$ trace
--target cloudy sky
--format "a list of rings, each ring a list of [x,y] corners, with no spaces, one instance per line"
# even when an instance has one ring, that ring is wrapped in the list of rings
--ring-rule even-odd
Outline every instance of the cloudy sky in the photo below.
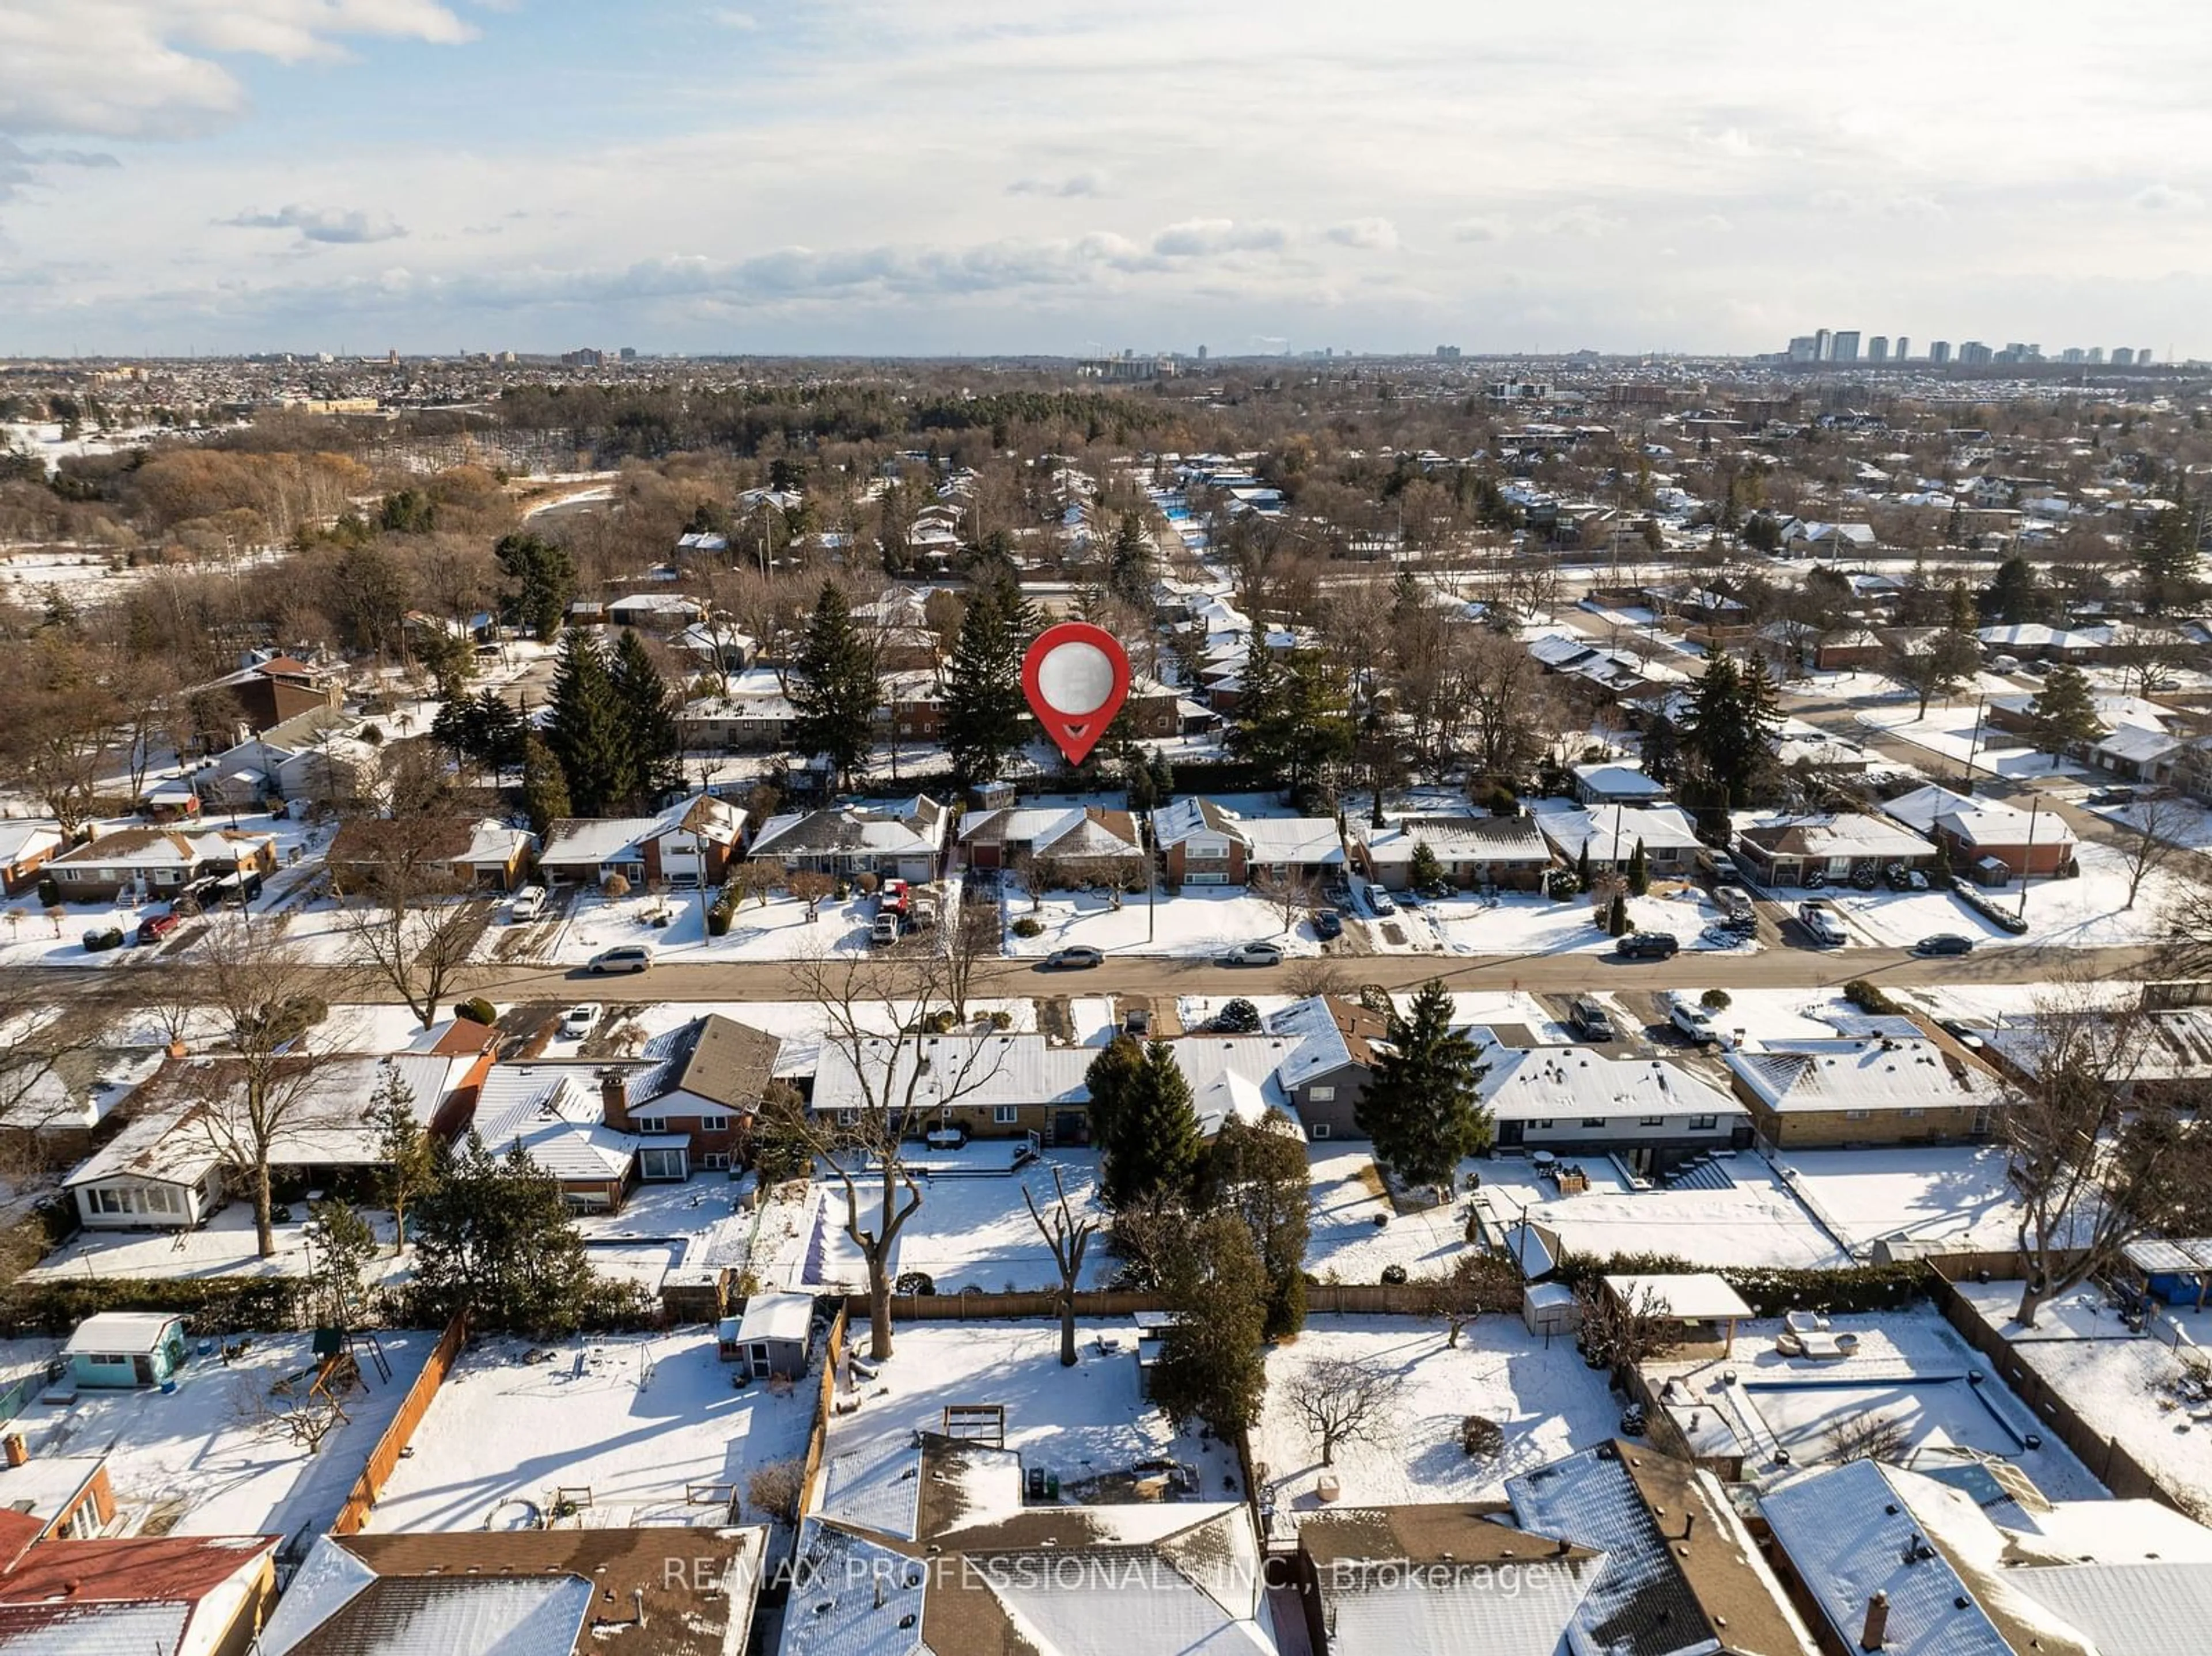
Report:
[[[632,345],[648,351],[1073,353],[1103,349],[1564,349],[1760,351],[1820,325],[1898,335],[2212,351],[2212,36],[2177,0],[0,0],[0,354],[279,349],[405,351]]]

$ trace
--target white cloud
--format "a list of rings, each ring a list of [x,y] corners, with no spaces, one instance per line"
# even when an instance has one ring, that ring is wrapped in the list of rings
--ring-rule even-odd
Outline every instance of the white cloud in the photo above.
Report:
[[[1259,251],[1277,252],[1288,247],[1289,234],[1282,226],[1263,222],[1242,222],[1227,219],[1193,219],[1172,225],[1157,233],[1151,243],[1152,252],[1166,258],[1194,258],[1233,252]]]
[[[750,12],[727,7],[716,7],[709,9],[707,15],[710,21],[724,27],[747,33],[757,31],[760,26],[757,17]]]
[[[1108,192],[1107,178],[1103,172],[1087,171],[1059,179],[1040,178],[1024,178],[1009,185],[1006,192],[1011,195],[1030,195],[1065,198],[1101,197]]]
[[[2191,212],[2200,209],[2204,205],[2203,197],[2193,192],[2160,182],[2147,186],[2130,197],[2130,204],[2139,210],[2152,212]]]
[[[1395,226],[1389,219],[1378,216],[1367,216],[1333,225],[1325,231],[1326,239],[1336,245],[1364,251],[1389,251],[1399,247],[1399,238]]]
[[[398,239],[406,234],[405,229],[387,215],[373,215],[359,210],[334,211],[289,203],[273,213],[246,212],[219,221],[228,227],[295,230],[305,241],[336,245],[365,244]]]
[[[1487,243],[1504,240],[1509,233],[1508,227],[1499,219],[1477,216],[1459,221],[1451,227],[1453,240],[1464,243]]]

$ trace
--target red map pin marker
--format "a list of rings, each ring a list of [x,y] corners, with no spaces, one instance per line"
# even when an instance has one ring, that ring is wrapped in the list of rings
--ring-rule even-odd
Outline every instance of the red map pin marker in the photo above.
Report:
[[[1030,705],[1042,726],[1073,766],[1087,757],[1127,696],[1131,667],[1122,644],[1110,634],[1088,622],[1066,622],[1048,628],[1030,646],[1023,663],[1023,685]]]

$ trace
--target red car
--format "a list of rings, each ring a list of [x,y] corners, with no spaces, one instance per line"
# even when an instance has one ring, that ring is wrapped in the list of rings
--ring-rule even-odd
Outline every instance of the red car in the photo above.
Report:
[[[146,916],[140,923],[137,931],[137,941],[142,944],[155,942],[165,937],[179,925],[181,917],[173,912]]]

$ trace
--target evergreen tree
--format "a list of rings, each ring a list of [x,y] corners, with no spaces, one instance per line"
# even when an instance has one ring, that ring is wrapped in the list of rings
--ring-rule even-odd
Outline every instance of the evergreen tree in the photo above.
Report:
[[[1295,1335],[1302,1326],[1305,1313],[1304,1271],[1311,1204],[1310,1171],[1304,1139],[1279,1113],[1271,1112],[1257,1125],[1231,1117],[1206,1151],[1199,1192],[1199,1207],[1204,1212],[1231,1211],[1243,1219],[1257,1246],[1268,1284],[1265,1335],[1271,1339]]]
[[[863,762],[872,745],[873,717],[881,702],[881,689],[872,652],[854,625],[845,597],[834,583],[825,581],[796,658],[797,674],[788,692],[798,713],[796,743],[806,756],[827,755],[837,785],[845,786]]]
[[[675,698],[654,664],[642,640],[633,629],[624,628],[617,643],[611,669],[611,688],[618,707],[634,774],[632,803],[641,811],[649,812],[682,786],[681,738],[675,719]]]
[[[1144,1065],[1144,1046],[1133,1037],[1124,1034],[1116,1036],[1086,1068],[1085,1085],[1089,1098],[1087,1114],[1090,1142],[1104,1154],[1111,1148],[1127,1101],[1133,1096]]]
[[[1154,750],[1148,762],[1151,773],[1152,792],[1157,805],[1172,803],[1175,792],[1175,778],[1172,765],[1164,750]]]
[[[1589,835],[1586,833],[1577,852],[1575,870],[1578,891],[1585,895],[1592,891],[1594,877],[1589,849]]]
[[[618,698],[604,649],[590,634],[572,629],[563,638],[551,688],[551,711],[545,731],[546,744],[559,762],[574,815],[588,818],[610,815],[638,792],[635,756],[630,748],[625,707]]]
[[[543,839],[554,822],[574,816],[564,773],[559,761],[545,742],[533,732],[525,738],[522,755],[524,806],[532,831]]]
[[[1491,1138],[1490,1119],[1478,1101],[1476,1086],[1486,1067],[1474,1042],[1451,1028],[1452,997],[1439,980],[1432,980],[1420,989],[1406,1016],[1392,1012],[1387,1023],[1389,1050],[1379,1057],[1356,1112],[1358,1125],[1373,1142],[1376,1158],[1408,1185],[1441,1187],[1455,1182],[1457,1163],[1486,1147]]]
[[[413,1094],[395,1070],[386,1070],[364,1113],[363,1120],[377,1138],[378,1157],[375,1180],[378,1199],[394,1214],[396,1233],[395,1254],[404,1248],[409,1206],[434,1188],[438,1175],[433,1140],[415,1112]]]
[[[1692,684],[1682,736],[1684,750],[1694,757],[1716,804],[1740,807],[1748,802],[1755,779],[1769,761],[1768,737],[1781,722],[1778,694],[1762,655],[1754,653],[1742,669],[1716,644],[1708,647],[1705,672]]]
[[[464,1308],[472,1312],[477,1326],[544,1336],[573,1331],[580,1325],[594,1285],[581,1239],[557,1181],[540,1168],[516,1143],[504,1156],[495,1154],[473,1131],[458,1150],[440,1145],[437,1187],[418,1202],[415,1282],[423,1312],[441,1322]]]
[[[1983,592],[1980,607],[1984,616],[2002,625],[2015,625],[2042,620],[2047,608],[2047,597],[2040,585],[2033,566],[2022,555],[2016,555],[2005,560],[1996,569],[1990,585]]]
[[[1279,768],[1283,758],[1282,668],[1275,654],[1267,645],[1264,628],[1255,622],[1249,639],[1228,743],[1240,759],[1272,771]]]
[[[1644,772],[1662,786],[1671,786],[1680,771],[1680,738],[1673,720],[1662,713],[1653,713],[1644,727],[1640,738],[1640,758]]]
[[[491,773],[494,778],[520,762],[525,727],[521,713],[497,691],[489,688],[446,702],[434,718],[430,729],[432,738],[465,761]]]
[[[1626,935],[1631,929],[1626,893],[1615,891],[1607,907],[1606,929],[1608,936],[1617,938]]]
[[[1650,883],[1649,857],[1644,839],[1638,835],[1627,865],[1626,877],[1629,894],[1637,896],[1647,895]]]
[[[2142,535],[2136,555],[2139,598],[2147,614],[2161,615],[2178,605],[2187,604],[2196,593],[2201,558],[2199,509],[2191,507],[2187,498],[2185,479],[2178,476],[2172,507],[2159,513]]]
[[[1154,557],[1152,544],[1138,513],[1131,511],[1123,513],[1108,555],[1108,587],[1113,593],[1141,612],[1150,612]]]
[[[1125,1095],[1111,1110],[1113,1123],[1102,1183],[1108,1205],[1125,1209],[1157,1198],[1178,1201],[1188,1195],[1203,1147],[1189,1085],[1170,1046],[1155,1040],[1145,1048],[1142,1063]]]
[[[1443,866],[1432,849],[1425,840],[1417,840],[1412,852],[1409,864],[1409,879],[1417,890],[1436,884],[1444,877]]]
[[[503,537],[495,549],[495,557],[507,580],[502,603],[514,623],[526,628],[540,642],[550,641],[561,627],[575,588],[574,564],[565,550],[530,534],[518,533]]]
[[[944,745],[953,763],[956,779],[965,788],[994,782],[1003,773],[1006,760],[1023,744],[1028,709],[1021,676],[1023,659],[1036,627],[1035,612],[1010,582],[977,591],[963,618],[946,676],[944,695]]]
[[[1151,1396],[1178,1433],[1201,1420],[1218,1434],[1231,1439],[1257,1423],[1265,1392],[1264,1338],[1267,1315],[1268,1279],[1261,1252],[1247,1223],[1235,1213],[1216,1212],[1195,1220],[1166,1261],[1164,1288],[1172,1319],[1151,1385]]]
[[[2098,718],[2093,691],[2081,670],[2069,664],[2053,665],[2029,709],[2032,738],[2037,749],[2051,756],[2055,769],[2057,756],[2071,747],[2094,743],[2106,732]]]

